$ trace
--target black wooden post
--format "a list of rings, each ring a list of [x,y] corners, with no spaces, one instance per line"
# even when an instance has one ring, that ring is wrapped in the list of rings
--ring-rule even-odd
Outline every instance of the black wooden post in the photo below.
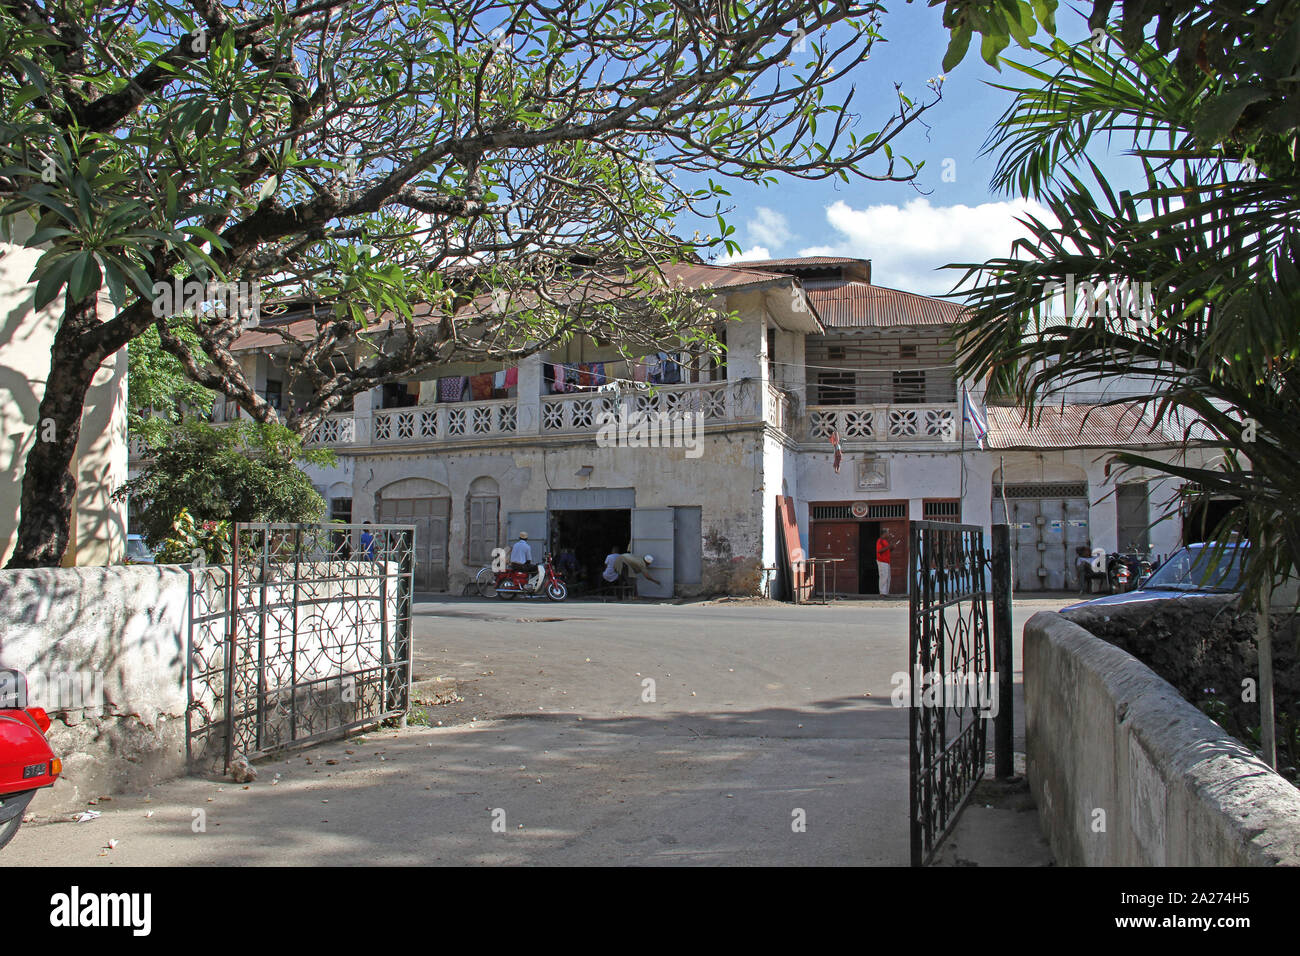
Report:
[[[998,779],[1006,779],[1014,776],[1013,741],[1014,711],[1013,695],[1014,667],[1012,647],[1012,585],[1010,539],[1010,525],[995,523],[992,527],[992,563],[994,666],[998,682],[998,709],[995,719],[995,774]]]

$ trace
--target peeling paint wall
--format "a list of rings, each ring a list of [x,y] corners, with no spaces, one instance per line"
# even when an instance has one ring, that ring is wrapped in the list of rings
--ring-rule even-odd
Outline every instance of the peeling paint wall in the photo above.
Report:
[[[458,593],[482,565],[466,561],[470,486],[481,478],[495,481],[500,500],[498,542],[504,545],[509,512],[547,511],[548,491],[635,487],[635,506],[641,508],[696,506],[702,509],[703,591],[713,593],[757,594],[762,582],[761,567],[770,534],[761,519],[765,445],[761,426],[703,433],[699,457],[688,457],[684,448],[622,448],[597,446],[594,436],[536,442],[514,440],[507,447],[365,455],[354,460],[353,521],[375,520],[376,495],[403,496],[401,482],[416,477],[435,483],[436,495],[450,497],[448,591]],[[307,468],[315,484],[332,487],[338,479],[330,469]],[[587,478],[577,475],[585,466],[593,469]]]

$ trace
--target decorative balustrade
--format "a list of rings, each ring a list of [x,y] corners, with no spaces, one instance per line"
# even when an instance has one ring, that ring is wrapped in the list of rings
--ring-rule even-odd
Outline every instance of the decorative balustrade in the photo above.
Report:
[[[811,441],[826,440],[835,431],[843,442],[958,441],[960,437],[957,404],[920,404],[857,406],[813,406],[808,409],[807,424],[807,438]]]
[[[152,458],[153,454],[142,438],[132,437],[128,441],[128,460],[143,460]]]
[[[769,400],[766,421],[779,431],[788,431],[793,426],[791,397],[781,390],[769,384],[767,388]]]
[[[356,421],[352,413],[339,413],[326,418],[319,423],[305,444],[333,446],[340,445],[350,445],[356,443]]]
[[[741,383],[721,382],[658,386],[619,391],[615,390],[542,396],[541,423],[543,433],[581,432],[598,430],[610,415],[632,420],[637,416],[661,414],[673,417],[696,413],[701,414],[704,424],[741,420],[757,411],[746,406],[743,391],[735,387]]]
[[[516,400],[501,400],[443,404],[376,410],[373,414],[372,438],[374,443],[396,443],[442,441],[516,434],[518,414]]]

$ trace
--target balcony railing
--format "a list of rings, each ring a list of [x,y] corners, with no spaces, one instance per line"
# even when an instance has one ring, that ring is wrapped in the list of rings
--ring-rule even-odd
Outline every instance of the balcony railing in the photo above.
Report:
[[[128,441],[128,460],[145,460],[153,458],[153,454],[142,438],[132,437]]]
[[[610,415],[631,418],[638,414],[679,415],[698,412],[705,425],[763,422],[806,442],[822,444],[834,431],[846,443],[957,442],[961,436],[958,404],[954,403],[809,406],[804,414],[798,414],[798,400],[770,385],[765,409],[760,407],[761,386],[750,380],[663,386],[633,390],[541,396],[540,407],[540,436],[595,433]],[[368,420],[347,412],[333,414],[318,424],[305,444],[325,447],[439,443],[519,434],[519,404],[513,399],[376,409]],[[152,456],[136,438],[129,443],[129,458],[134,461]]]
[[[332,414],[317,425],[312,434],[304,444],[310,445],[324,445],[328,446],[349,445],[356,443],[356,420],[351,412]]]
[[[767,422],[780,431],[788,431],[794,424],[792,413],[792,404],[790,396],[781,390],[769,384],[767,388],[769,397],[767,417]]]
[[[921,404],[853,406],[810,406],[807,415],[807,438],[811,441],[828,440],[832,432],[837,432],[842,442],[957,441],[959,437],[957,404],[938,404]]]
[[[617,391],[543,396],[541,408],[542,434],[554,434],[593,431],[599,429],[609,415],[631,419],[635,416],[650,414],[665,414],[674,417],[690,413],[700,413],[704,424],[743,420],[757,416],[757,404],[751,399],[747,400],[747,391],[738,387],[741,383],[722,382],[659,386],[623,392]]]
[[[517,429],[517,405],[515,399],[509,399],[376,410],[373,414],[373,442],[383,444],[414,442],[445,441],[499,435],[514,435]]]

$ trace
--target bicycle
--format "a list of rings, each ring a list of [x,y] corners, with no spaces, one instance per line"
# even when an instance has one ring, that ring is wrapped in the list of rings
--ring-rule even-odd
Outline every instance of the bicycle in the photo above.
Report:
[[[496,594],[496,575],[491,566],[484,566],[476,575],[474,582],[475,588],[480,597],[494,597]]]

